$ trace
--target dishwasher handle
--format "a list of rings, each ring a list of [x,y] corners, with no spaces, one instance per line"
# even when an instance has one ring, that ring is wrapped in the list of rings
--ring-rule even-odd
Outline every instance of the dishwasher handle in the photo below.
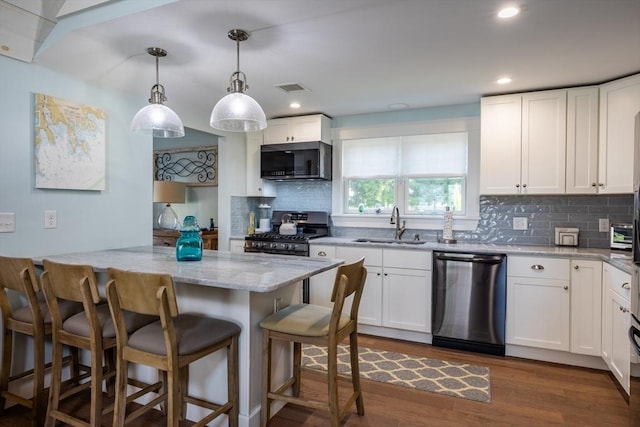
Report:
[[[436,259],[445,261],[466,262],[476,263],[495,264],[499,264],[503,262],[503,255],[483,255],[461,256],[457,256],[453,254],[436,254]]]

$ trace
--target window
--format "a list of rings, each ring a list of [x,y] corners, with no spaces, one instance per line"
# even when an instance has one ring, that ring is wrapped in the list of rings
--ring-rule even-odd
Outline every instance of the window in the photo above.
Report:
[[[447,206],[456,214],[464,214],[466,210],[467,150],[468,132],[448,132],[405,136],[350,139],[342,139],[342,175],[344,187],[344,214],[370,214],[389,213],[395,204],[400,206],[403,214],[420,216],[441,215]]]

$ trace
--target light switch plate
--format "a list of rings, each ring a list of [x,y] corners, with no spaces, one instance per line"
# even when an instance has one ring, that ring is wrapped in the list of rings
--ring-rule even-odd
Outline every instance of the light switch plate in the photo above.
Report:
[[[527,230],[528,228],[527,218],[525,217],[514,217],[513,220],[513,229],[516,230]]]
[[[0,233],[4,233],[15,232],[15,213],[11,212],[0,212]]]

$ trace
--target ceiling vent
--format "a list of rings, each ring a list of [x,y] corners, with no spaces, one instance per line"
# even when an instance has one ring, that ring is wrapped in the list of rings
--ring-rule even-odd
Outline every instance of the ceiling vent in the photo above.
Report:
[[[289,93],[299,92],[310,91],[310,90],[302,85],[302,84],[296,82],[294,83],[290,83],[278,84],[274,86],[286,92]]]

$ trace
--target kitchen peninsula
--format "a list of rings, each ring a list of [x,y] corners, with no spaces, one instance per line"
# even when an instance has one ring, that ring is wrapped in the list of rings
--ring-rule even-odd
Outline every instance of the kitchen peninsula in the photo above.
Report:
[[[110,267],[131,271],[170,274],[174,279],[180,312],[193,312],[234,321],[242,327],[239,344],[240,409],[240,426],[258,426],[260,409],[261,330],[258,324],[262,319],[273,312],[276,304],[282,307],[301,301],[301,280],[343,264],[341,260],[331,259],[317,259],[264,254],[251,254],[209,251],[204,250],[202,261],[188,262],[176,262],[175,248],[145,246],[139,247],[47,256],[33,260],[39,266],[43,258],[65,263],[91,265],[96,272],[102,293],[107,280],[106,269]],[[226,387],[220,385],[226,382],[226,366],[222,355],[214,354],[191,366],[190,387],[196,396],[200,393],[213,400],[222,401],[226,398]],[[283,347],[280,359],[275,368],[284,379],[289,365],[286,361],[287,349]],[[138,366],[135,375],[144,380],[155,380],[155,372]],[[199,418],[202,413],[188,412],[188,419]]]

